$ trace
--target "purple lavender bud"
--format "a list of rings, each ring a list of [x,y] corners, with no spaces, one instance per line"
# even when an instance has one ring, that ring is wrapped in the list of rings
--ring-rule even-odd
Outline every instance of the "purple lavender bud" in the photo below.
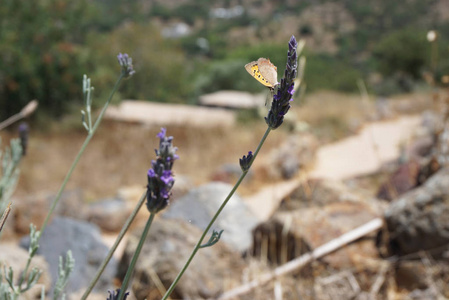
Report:
[[[252,151],[249,151],[247,156],[244,155],[241,159],[239,159],[240,166],[243,172],[248,171],[250,167],[252,162],[253,156],[253,155]]]
[[[163,182],[167,185],[173,181],[174,181],[173,177],[171,175],[171,170],[164,170],[162,176],[160,177]]]
[[[169,203],[169,199],[171,195],[171,188],[173,187],[174,181],[172,169],[174,161],[180,157],[175,154],[177,148],[172,145],[173,137],[166,137],[166,128],[162,128],[160,133],[158,133],[156,137],[160,138],[159,149],[155,149],[155,151],[157,158],[151,162],[152,168],[148,171],[147,200],[146,206],[151,213],[156,213],[165,208]]]
[[[150,168],[147,173],[147,176],[152,178],[156,177],[156,175],[155,171],[151,168]]]
[[[268,125],[271,129],[276,129],[283,123],[284,117],[290,108],[290,102],[292,98],[294,91],[294,81],[297,75],[297,44],[296,40],[294,36],[292,36],[288,44],[289,48],[287,55],[287,62],[286,69],[284,73],[284,76],[281,80],[277,92],[273,97],[273,100],[271,108],[265,120]]]
[[[117,289],[114,293],[114,290],[111,294],[111,291],[108,291],[109,295],[107,299],[105,300],[117,300],[119,299],[120,289]],[[123,299],[126,300],[129,294],[129,292],[126,292]]]
[[[168,198],[170,197],[170,192],[168,190],[164,189],[162,189],[160,195],[161,193],[161,197],[167,199],[168,202]]]
[[[22,122],[19,126],[19,135],[20,141],[22,148],[22,155],[25,156],[27,152],[28,141],[29,133],[29,127],[26,122]]]
[[[165,137],[166,133],[166,128],[161,128],[161,131],[157,134],[157,138],[158,136],[161,140],[162,139]]]
[[[297,42],[294,36],[292,36],[289,42],[289,52],[292,52],[294,50],[295,55],[296,54]]]
[[[128,54],[124,53],[126,54],[119,53],[117,56],[117,58],[122,69],[122,74],[123,74],[125,78],[127,78],[131,76],[135,73],[135,70],[133,68],[132,62],[132,58],[128,56]]]

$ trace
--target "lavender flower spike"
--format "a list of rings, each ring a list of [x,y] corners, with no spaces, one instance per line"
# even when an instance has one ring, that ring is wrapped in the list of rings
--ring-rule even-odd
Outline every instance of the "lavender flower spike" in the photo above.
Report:
[[[289,42],[289,50],[287,56],[287,62],[286,69],[284,73],[284,77],[282,78],[278,88],[277,93],[273,96],[273,100],[271,108],[265,120],[268,125],[271,129],[276,129],[283,123],[284,117],[290,108],[290,101],[292,101],[292,97],[294,92],[294,81],[297,75],[297,42],[294,36],[292,36]]]
[[[132,62],[132,58],[128,56],[128,54],[124,53],[126,54],[119,53],[117,56],[119,63],[122,69],[122,74],[123,74],[125,78],[127,78],[131,76],[135,73],[135,70],[133,68]]]
[[[174,161],[180,157],[174,153],[178,150],[172,144],[173,137],[166,137],[166,129],[162,128],[160,133],[156,136],[160,139],[159,149],[155,150],[157,157],[157,159],[151,162],[152,167],[148,171],[147,176],[148,180],[147,191],[147,203],[146,203],[148,210],[152,213],[156,213],[165,208],[169,203],[169,199],[171,195],[170,191],[174,184],[174,181],[172,169]]]

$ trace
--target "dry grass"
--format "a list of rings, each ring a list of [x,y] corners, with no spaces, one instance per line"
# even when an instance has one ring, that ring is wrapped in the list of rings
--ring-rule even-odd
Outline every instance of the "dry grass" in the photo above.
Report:
[[[328,142],[336,140],[352,134],[359,129],[362,124],[369,118],[370,114],[373,110],[374,105],[372,101],[364,103],[359,95],[350,95],[327,91],[312,94],[305,97],[304,104],[296,108],[295,111],[298,119],[308,123],[312,131],[324,142]]]
[[[82,188],[88,201],[94,201],[100,198],[114,196],[120,187],[132,185],[146,186],[146,173],[154,156],[154,149],[158,147],[158,140],[156,136],[160,128],[108,121],[102,124],[87,149],[67,186],[68,189]],[[206,125],[202,128],[182,127],[168,127],[168,134],[174,136],[174,144],[179,148],[178,152],[181,158],[174,167],[175,174],[187,176],[196,185],[208,182],[224,163],[238,165],[238,159],[250,150],[254,151],[266,128],[265,122],[261,119],[227,128],[211,128]],[[22,172],[16,196],[27,196],[41,192],[56,193],[86,136],[85,130],[73,125],[73,117],[62,123],[53,123],[46,132],[31,128],[28,154],[23,161],[21,167]],[[348,95],[331,92],[321,92],[306,96],[302,103],[293,102],[293,107],[287,118],[294,123],[299,121],[308,123],[311,131],[319,137],[321,143],[326,143],[354,133],[369,118],[374,106],[372,101],[363,104],[359,95]],[[270,150],[279,146],[288,134],[287,130],[288,126],[283,126],[270,134],[255,166],[263,163]],[[264,182],[259,180],[247,181],[240,187],[240,193],[256,191]],[[0,135],[6,144],[10,138],[14,136],[11,132],[1,131]]]
[[[141,185],[143,190],[146,183],[146,172],[154,155],[154,148],[158,148],[158,140],[156,136],[160,128],[107,121],[102,125],[83,156],[68,185],[68,189],[79,188],[83,190],[89,202],[115,195],[120,186]],[[174,136],[174,143],[179,149],[178,153],[181,158],[176,164],[174,169],[177,175],[187,176],[197,185],[210,181],[213,174],[225,163],[238,164],[238,158],[245,154],[250,150],[254,151],[266,128],[265,123],[261,120],[253,123],[239,124],[232,128],[212,128],[168,127],[168,134]],[[23,161],[21,167],[22,172],[16,196],[29,196],[40,192],[56,193],[86,136],[86,131],[54,122],[52,128],[44,133],[32,128],[28,154]],[[306,97],[305,101],[298,107],[296,102],[288,117],[295,122],[301,121],[308,123],[311,131],[318,135],[322,143],[329,142],[353,133],[372,117],[374,106],[373,102],[363,103],[358,95],[347,95],[330,92],[320,92]],[[242,297],[242,299],[273,299],[275,286],[280,284],[285,299],[324,299],[331,298],[329,284],[325,285],[317,279],[332,276],[337,270],[329,270],[322,262],[315,262],[299,274],[283,278]],[[263,164],[266,155],[279,146],[288,134],[286,125],[270,134],[256,164]],[[398,97],[393,110],[397,111],[406,108],[411,98],[420,104],[419,109],[410,111],[406,109],[408,113],[416,113],[427,107],[429,97],[422,95]],[[369,290],[377,273],[369,269],[350,270],[357,280],[363,290]],[[387,295],[398,295],[392,274],[387,273],[384,283],[378,294],[379,299]],[[268,266],[252,261],[246,271],[248,276],[262,273]],[[247,181],[243,183],[239,192],[254,191],[265,182],[259,180]],[[358,187],[372,186],[376,178],[364,178],[358,180]],[[2,130],[0,133],[5,145],[14,134]],[[437,274],[430,274],[436,278]]]
[[[155,136],[161,128],[149,127],[133,124],[104,122],[92,140],[74,172],[68,184],[67,189],[82,188],[88,200],[95,200],[99,198],[113,196],[120,187],[131,185],[146,186],[146,173],[150,165],[151,160],[155,158],[154,149],[158,147],[159,139]],[[187,175],[196,185],[209,181],[213,173],[226,163],[238,164],[238,159],[250,150],[254,151],[265,130],[265,125],[262,121],[248,126],[241,124],[233,128],[191,128],[187,127],[167,128],[168,134],[174,136],[174,144],[179,148],[178,153],[181,158],[175,165],[174,170],[177,175]],[[32,129],[29,144],[28,154],[23,161],[21,167],[22,172],[16,194],[18,196],[30,195],[40,192],[56,193],[85,138],[86,134],[83,130],[52,130],[42,133]],[[279,144],[286,133],[278,129],[275,134],[271,134],[267,141],[264,151]],[[7,132],[0,133],[6,143],[14,135]]]

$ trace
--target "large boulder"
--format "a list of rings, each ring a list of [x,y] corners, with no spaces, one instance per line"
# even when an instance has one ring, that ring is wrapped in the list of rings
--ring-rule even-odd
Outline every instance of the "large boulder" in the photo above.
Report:
[[[37,228],[41,227],[53,201],[56,195],[47,193],[38,193],[31,196],[13,200],[12,214],[13,222],[8,222],[8,226],[13,226],[16,233],[21,234],[28,234],[30,224],[34,224]],[[83,193],[81,189],[70,190],[64,191],[58,204],[54,212],[55,215],[70,217],[76,219],[85,219],[88,211],[87,206],[84,202]]]
[[[281,211],[289,211],[311,207],[324,206],[331,203],[348,201],[355,202],[362,201],[363,196],[359,193],[350,189],[340,181],[336,180],[316,179],[309,179],[309,180],[302,182],[298,186],[292,193],[281,202],[279,209]]]
[[[297,175],[299,171],[310,167],[314,162],[316,151],[318,148],[318,142],[315,136],[307,133],[296,133],[298,134],[291,135],[277,148],[272,151],[269,156],[269,160],[263,166],[268,170],[264,173],[267,173],[271,179],[279,180],[280,179],[290,179]]]
[[[190,191],[187,195],[177,200],[164,211],[163,218],[179,219],[192,224],[203,230],[205,229],[215,213],[231,190],[232,186],[224,183],[214,182],[199,187]],[[251,230],[257,225],[258,220],[253,214],[240,197],[234,194],[216,221],[212,229],[218,230],[224,230],[221,240],[235,250],[243,252],[251,245]]]
[[[253,245],[250,253],[276,264],[282,264],[316,248],[378,217],[380,213],[374,205],[364,202],[341,201],[327,204],[320,207],[318,206],[290,211],[279,211],[269,220],[256,227],[253,232]],[[353,267],[363,258],[374,258],[378,257],[374,235],[369,238],[349,245],[326,256],[322,260],[337,269]]]
[[[187,260],[202,232],[198,228],[184,221],[159,218],[152,223],[148,236],[146,239],[134,271],[130,287],[132,296],[138,299],[160,299],[164,292],[158,284],[159,280],[166,290],[172,283]],[[231,251],[223,242],[219,242],[211,247],[200,249],[172,294],[172,299],[205,299],[215,298],[225,290],[231,282],[235,286],[239,280],[244,267],[244,263],[239,253]],[[134,230],[129,237],[122,259],[119,264],[118,278],[123,279],[136,249],[142,230]],[[203,242],[207,242],[208,236]]]
[[[418,252],[422,250],[428,250],[432,252],[433,257],[442,257],[447,249],[449,242],[449,168],[444,168],[431,177],[424,185],[403,195],[402,197],[392,203],[385,212],[386,229],[379,238],[386,255],[396,255],[400,256]]]
[[[108,251],[108,247],[102,243],[102,238],[98,227],[89,223],[68,218],[60,217],[55,217],[43,233],[39,245],[38,254],[43,256],[50,266],[50,272],[53,282],[52,288],[58,277],[58,272],[59,256],[66,257],[67,250],[71,250],[75,262],[75,266],[66,287],[67,293],[75,292],[79,290],[87,287]],[[103,292],[110,288],[114,276],[117,263],[113,258],[105,270],[97,284],[95,289]],[[21,246],[27,249],[29,244],[29,238],[24,238],[21,242]]]
[[[87,220],[97,225],[103,230],[111,232],[118,232],[122,227],[131,213],[132,209],[123,199],[119,198],[111,198],[98,201],[93,203],[89,205],[88,215]]]
[[[396,199],[400,196],[422,184],[440,169],[440,165],[435,157],[429,157],[427,158],[413,159],[398,166],[398,167],[380,187],[377,194],[378,199],[390,200]]]
[[[391,174],[387,180],[380,186],[376,196],[380,199],[387,200],[391,200],[395,199],[399,196],[414,188],[418,185],[418,177],[420,166],[418,162],[413,160],[398,166],[398,167],[393,174]]]

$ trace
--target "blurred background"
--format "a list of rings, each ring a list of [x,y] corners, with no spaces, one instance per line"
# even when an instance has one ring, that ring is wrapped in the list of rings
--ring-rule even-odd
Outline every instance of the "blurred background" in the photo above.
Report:
[[[13,199],[17,205],[5,235],[15,241],[28,233],[30,223],[41,224],[51,202],[86,136],[79,111],[83,108],[82,80],[84,73],[92,79],[94,116],[103,105],[120,73],[117,53],[129,53],[136,73],[121,84],[104,121],[89,145],[67,186],[57,215],[95,223],[100,228],[105,242],[118,231],[147,184],[146,173],[159,142],[156,136],[162,126],[172,135],[180,157],[174,167],[176,181],[172,203],[194,191],[221,202],[221,186],[213,185],[212,192],[201,190],[218,182],[233,184],[240,174],[238,159],[256,148],[266,129],[264,103],[271,92],[247,74],[244,65],[261,57],[269,58],[277,67],[278,79],[284,74],[289,39],[292,35],[306,44],[300,55],[307,59],[304,75],[284,124],[269,136],[248,177],[237,192],[243,198],[234,200],[251,208],[251,221],[234,231],[249,235],[246,251],[232,249],[232,256],[226,251],[204,259],[205,264],[220,257],[231,258],[215,278],[212,291],[188,283],[177,291],[179,297],[215,297],[223,291],[239,285],[244,270],[249,278],[301,255],[384,213],[392,207],[389,202],[414,189],[427,188],[425,182],[446,165],[449,157],[449,0],[370,1],[262,0],[108,0],[43,0],[25,1],[3,0],[0,6],[0,122],[17,113],[34,98],[39,101],[39,109],[25,120],[29,125],[28,150],[20,165],[20,178]],[[424,191],[432,199],[447,199],[436,203],[433,212],[439,213],[433,233],[406,237],[413,244],[388,240],[409,223],[390,227],[391,236],[372,235],[327,260],[319,261],[282,283],[292,291],[286,299],[348,299],[369,291],[372,298],[357,299],[444,299],[430,297],[448,296],[447,231],[449,172],[444,171],[431,182],[445,191],[435,197],[433,185]],[[382,257],[382,237],[390,247],[405,244],[404,249],[389,249],[385,255],[401,257],[435,248],[435,241],[447,248],[438,253],[447,263],[435,262],[428,252],[418,258],[420,265],[396,265]],[[280,229],[291,225],[287,240],[293,243],[287,256],[279,255],[279,243],[269,238],[281,234]],[[273,299],[274,282],[241,299]],[[164,293],[152,286],[153,278],[142,289],[140,298],[157,299]],[[3,148],[17,135],[17,123],[0,132]],[[157,219],[162,234],[177,237],[176,227]],[[346,281],[349,292],[337,286],[334,290],[328,287],[347,278],[358,281],[358,290]],[[116,257],[127,268],[126,254],[135,251],[129,244]],[[173,277],[163,268],[157,272],[166,288]],[[108,288],[120,272],[115,265],[107,280]],[[198,267],[198,276],[209,276],[203,265]],[[185,213],[184,228],[195,218]],[[191,251],[187,240],[177,251]],[[178,257],[178,252],[173,255],[155,255],[168,260]],[[425,291],[414,298],[412,294],[416,289]],[[137,226],[147,219],[143,211]],[[413,205],[417,197],[405,201]],[[175,272],[183,261],[174,264]]]
[[[72,142],[84,137],[79,111],[83,107],[82,78],[85,73],[92,79],[94,108],[100,108],[109,94],[120,70],[115,56],[120,52],[132,56],[136,75],[122,84],[112,104],[128,99],[168,104],[198,105],[202,96],[221,91],[237,91],[268,95],[267,89],[247,75],[243,65],[260,57],[268,57],[278,68],[278,78],[282,76],[286,60],[287,43],[292,34],[306,43],[303,54],[308,59],[301,88],[295,97],[306,96],[295,103],[291,117],[320,138],[323,144],[354,133],[366,121],[373,118],[369,114],[387,107],[384,100],[396,97],[409,100],[408,112],[422,110],[423,103],[430,104],[429,95],[449,70],[449,6],[446,0],[410,1],[403,3],[380,0],[367,4],[355,1],[242,1],[126,1],[97,1],[40,0],[24,2],[5,1],[0,9],[0,120],[19,112],[32,98],[39,100],[39,108],[32,118],[31,132],[35,139],[30,141],[36,160],[45,166],[51,156],[56,166],[49,176],[65,174],[64,160],[69,164],[68,154],[78,148],[60,141],[69,138]],[[259,138],[254,132],[263,132],[264,122],[257,110],[236,105],[225,105],[230,98],[239,103],[241,98],[253,94],[226,95],[223,102],[213,102],[212,106],[232,108],[240,131],[255,139],[240,138],[248,143],[241,149],[238,136],[225,133],[233,131],[210,125],[210,120],[197,118],[202,125],[193,130],[208,132],[213,140],[216,135],[230,137],[219,141],[198,140],[199,135],[188,131],[172,132],[188,153],[204,152],[204,145],[216,145],[216,151],[209,151],[205,157],[212,157],[203,164],[194,154],[179,164],[182,173],[196,167],[205,168],[200,182],[209,179],[214,170],[224,163],[232,163],[236,160],[234,151],[219,151],[239,144],[239,154],[254,148]],[[172,124],[173,114],[165,112],[165,118],[149,126],[149,130],[136,129],[127,123],[104,125],[106,133],[109,126],[120,128],[113,135],[103,134],[105,141],[93,153],[111,154],[122,153],[123,158],[107,159],[108,171],[91,167],[87,173],[102,177],[103,187],[97,192],[103,195],[113,192],[109,187],[122,183],[130,184],[142,173],[132,168],[130,178],[123,174],[111,181],[99,175],[115,173],[121,166],[133,164],[126,159],[136,149],[145,149],[142,160],[149,161],[152,147],[146,143],[163,125],[178,130],[183,124]],[[37,191],[44,183],[40,168],[31,168],[21,182],[22,190]],[[93,181],[83,182],[85,172],[80,171],[80,183],[90,186]],[[150,110],[147,119],[154,119],[160,114]],[[38,146],[37,134],[42,134],[42,147]],[[435,35],[430,42],[427,37],[430,30]],[[52,187],[55,180],[49,179],[47,185]],[[388,109],[382,114],[392,114]],[[246,124],[253,122],[250,129]]]
[[[291,35],[306,41],[305,54],[308,60],[306,73],[307,91],[332,90],[358,94],[357,80],[364,80],[369,92],[384,96],[424,89],[422,73],[434,67],[439,74],[449,69],[448,49],[449,19],[449,8],[445,0],[408,1],[404,3],[395,3],[385,0],[377,0],[369,4],[352,1],[295,1],[291,0],[187,1],[92,1],[40,0],[27,3],[4,1],[0,11],[1,24],[0,39],[1,51],[0,72],[0,118],[4,119],[21,109],[30,99],[38,98],[40,102],[39,114],[59,118],[83,102],[80,87],[83,74],[89,74],[96,89],[95,98],[103,99],[116,79],[117,69],[116,54],[124,51],[133,57],[137,73],[133,79],[122,86],[117,99],[138,99],[158,102],[197,104],[199,95],[220,90],[241,90],[260,93],[260,87],[256,81],[248,80],[243,64],[261,57],[269,57],[282,73],[285,62],[286,42]],[[438,44],[433,51],[440,53],[438,65],[432,65],[430,44],[425,40],[428,30],[438,31]]]

